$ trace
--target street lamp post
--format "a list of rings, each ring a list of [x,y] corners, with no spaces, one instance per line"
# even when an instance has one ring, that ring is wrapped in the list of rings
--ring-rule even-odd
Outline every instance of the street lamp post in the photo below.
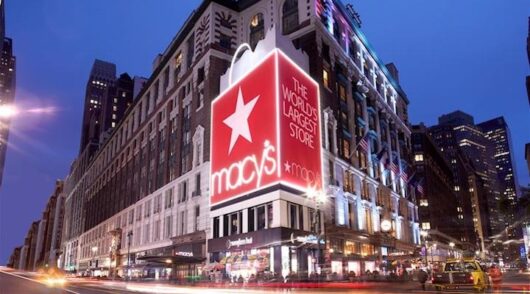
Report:
[[[93,266],[93,272],[92,276],[96,275],[95,274],[95,267],[96,269],[95,264],[97,263],[97,259],[96,256],[95,256],[98,250],[98,247],[97,246],[93,246],[91,249],[91,250],[93,254],[93,260],[92,260],[94,264],[93,264],[92,268]]]
[[[422,230],[421,229],[420,234],[423,240],[425,251],[425,263],[428,267],[428,243],[427,239],[428,233],[426,230]]]
[[[451,249],[451,255],[454,259],[456,256],[454,250],[455,244],[454,242],[450,242],[449,245]]]
[[[131,239],[133,235],[133,232],[131,231],[130,230],[127,234],[128,247],[127,250],[127,280],[130,280],[130,253]]]
[[[318,267],[320,267],[321,263],[322,252],[321,247],[321,234],[325,239],[324,232],[322,228],[322,219],[320,215],[320,206],[324,204],[326,200],[326,196],[323,192],[314,190],[315,189],[309,189],[307,193],[307,198],[315,203],[315,208],[316,214],[313,220],[313,225],[316,231],[317,245],[317,262],[315,270],[316,273]]]

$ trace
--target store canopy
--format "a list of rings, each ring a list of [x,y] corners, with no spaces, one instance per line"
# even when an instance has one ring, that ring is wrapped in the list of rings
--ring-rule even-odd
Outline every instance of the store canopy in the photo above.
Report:
[[[174,264],[194,264],[203,262],[203,261],[207,259],[203,257],[181,256],[143,256],[136,259],[141,260],[152,263]]]

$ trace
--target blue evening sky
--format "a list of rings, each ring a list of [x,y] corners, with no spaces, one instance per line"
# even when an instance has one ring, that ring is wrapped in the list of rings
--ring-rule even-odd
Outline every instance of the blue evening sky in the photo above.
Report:
[[[17,58],[17,103],[24,109],[44,108],[55,110],[50,113],[22,113],[13,123],[3,185],[0,192],[0,265],[5,263],[13,247],[21,244],[32,220],[39,219],[57,178],[64,178],[78,151],[82,110],[86,81],[94,57],[116,63],[119,72],[149,76],[154,55],[164,50],[192,10],[199,5],[200,0],[112,0],[75,1],[61,0],[6,0],[6,24],[7,36],[12,37]],[[410,114],[412,123],[424,122],[428,125],[434,124],[439,115],[458,109],[471,113],[478,122],[502,115],[506,118],[511,128],[520,184],[528,185],[529,177],[524,160],[524,143],[530,142],[530,111],[524,83],[526,75],[530,74],[526,51],[526,40],[530,7],[528,0],[469,0],[465,1],[435,0],[358,0],[352,1],[362,18],[364,31],[380,57],[386,62],[394,62],[400,71],[401,84],[411,101]]]

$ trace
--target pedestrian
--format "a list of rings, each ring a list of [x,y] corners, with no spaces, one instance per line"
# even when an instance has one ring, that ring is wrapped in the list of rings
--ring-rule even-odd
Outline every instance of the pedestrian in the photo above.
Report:
[[[488,273],[491,279],[492,285],[493,290],[499,290],[502,282],[502,273],[500,269],[497,265],[494,264],[489,268]]]
[[[428,277],[428,275],[426,271],[423,268],[419,270],[418,275],[418,280],[420,283],[423,291],[427,290],[425,285],[427,281]]]

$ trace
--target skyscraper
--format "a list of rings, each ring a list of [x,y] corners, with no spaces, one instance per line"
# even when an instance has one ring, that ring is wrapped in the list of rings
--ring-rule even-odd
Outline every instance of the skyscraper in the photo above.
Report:
[[[15,97],[16,75],[16,58],[13,54],[13,43],[11,38],[3,37],[0,41],[2,45],[0,55],[0,107],[5,107],[11,105],[14,101]],[[0,116],[0,188],[2,184],[3,172],[5,163],[9,133],[10,121],[10,117],[4,117]],[[2,34],[4,33],[4,3],[2,2],[0,6]]]
[[[465,235],[463,228],[464,220],[463,210],[454,188],[453,173],[450,165],[446,158],[432,139],[426,127],[422,124],[412,126],[412,131],[411,142],[413,147],[414,157],[415,176],[417,181],[421,184],[423,193],[418,193],[416,197],[418,208],[418,212],[422,229],[436,230],[453,238],[463,243],[469,242]]]
[[[499,117],[477,124],[482,130],[484,134],[494,145],[495,150],[494,153],[495,164],[497,175],[501,185],[502,193],[501,198],[509,200],[512,207],[510,210],[515,210],[516,201],[519,194],[519,187],[517,177],[515,162],[512,150],[511,133],[504,117]],[[514,222],[514,215],[512,214],[505,219],[506,225]]]
[[[472,130],[476,130],[468,126],[474,126],[474,121],[472,117],[460,111],[440,117],[440,124],[430,127],[429,130],[432,138],[450,163],[453,175],[454,190],[457,194],[461,213],[459,217],[463,217],[463,225],[466,237],[470,243],[473,243],[484,252],[488,239],[492,234],[490,219],[488,200],[488,182],[484,172],[480,170],[480,166],[475,166],[472,159],[468,157],[468,153],[472,153],[471,149],[464,152],[461,145],[471,144],[470,140],[463,138],[462,134],[459,134],[456,126],[467,126]],[[478,146],[484,146],[484,142]]]
[[[444,115],[439,118],[439,124],[453,127],[455,139],[460,149],[469,160],[473,166],[477,174],[481,177],[488,195],[488,209],[490,213],[490,222],[492,234],[500,232],[504,227],[505,222],[503,217],[499,212],[498,206],[501,200],[501,192],[500,183],[497,176],[496,163],[494,159],[495,150],[495,146],[484,133],[481,128],[474,124],[473,117],[460,111],[455,112]]]
[[[103,124],[104,114],[103,109],[109,108],[108,104],[112,102],[111,90],[114,86],[116,78],[116,68],[115,64],[110,63],[96,59],[92,67],[89,78],[87,82],[84,107],[80,148],[80,153],[91,143],[99,144],[100,135],[106,130]]]
[[[93,64],[87,84],[86,89],[81,138],[80,149],[80,155],[90,143],[98,146],[106,140],[111,132],[121,120],[133,100],[134,83],[132,78],[126,73],[121,74],[117,79],[116,74],[116,68],[115,64],[96,59]]]

